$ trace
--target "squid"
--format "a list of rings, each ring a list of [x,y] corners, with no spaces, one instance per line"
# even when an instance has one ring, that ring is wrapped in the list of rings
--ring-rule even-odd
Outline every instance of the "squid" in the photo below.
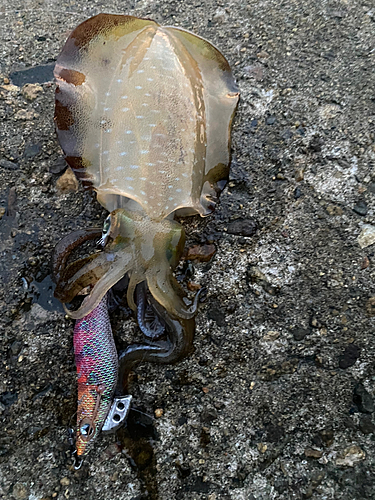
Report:
[[[152,20],[123,15],[100,14],[79,25],[70,35],[57,59],[54,73],[56,81],[55,123],[57,136],[68,163],[85,188],[95,190],[98,201],[109,213],[102,229],[83,229],[65,237],[56,247],[53,259],[53,270],[56,282],[55,296],[62,302],[68,315],[76,321],[74,339],[79,391],[77,419],[76,451],[80,458],[86,456],[105,423],[114,397],[127,390],[127,374],[138,362],[172,363],[189,353],[192,345],[199,294],[191,301],[173,275],[185,247],[185,230],[176,218],[194,215],[207,216],[214,211],[219,196],[228,181],[230,158],[230,130],[239,97],[239,90],[227,60],[210,42],[181,28],[160,25]],[[131,345],[117,358],[108,315],[108,302],[111,292],[126,280],[126,298],[144,335],[145,342]],[[69,263],[72,250],[88,240],[99,238],[101,251]],[[78,309],[66,306],[83,293],[87,293]]]

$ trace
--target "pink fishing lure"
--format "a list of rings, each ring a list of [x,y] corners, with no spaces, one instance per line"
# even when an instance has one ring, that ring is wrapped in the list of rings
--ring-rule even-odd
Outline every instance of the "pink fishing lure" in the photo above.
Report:
[[[78,457],[84,457],[90,450],[93,442],[100,432],[111,405],[118,377],[118,357],[113,338],[107,306],[107,297],[105,296],[94,310],[85,317],[76,321],[74,332],[74,348],[78,382],[78,398],[76,448]]]

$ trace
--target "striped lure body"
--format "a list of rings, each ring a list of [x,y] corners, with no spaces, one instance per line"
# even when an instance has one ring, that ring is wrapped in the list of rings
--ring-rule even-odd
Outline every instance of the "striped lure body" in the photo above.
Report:
[[[90,450],[103,425],[111,405],[118,375],[118,357],[112,334],[107,305],[107,297],[105,296],[94,310],[82,319],[76,322],[74,330],[74,348],[77,371],[78,385],[77,429],[76,444],[77,456],[84,457]]]

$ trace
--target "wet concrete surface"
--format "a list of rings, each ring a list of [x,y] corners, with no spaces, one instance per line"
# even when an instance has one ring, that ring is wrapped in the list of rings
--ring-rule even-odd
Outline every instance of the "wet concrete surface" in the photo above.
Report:
[[[359,0],[316,1],[272,0],[240,2],[96,1],[2,0],[0,7],[0,233],[0,326],[0,498],[19,500],[80,499],[240,500],[267,499],[375,499],[374,444],[374,373],[375,131],[375,11],[372,2]],[[90,192],[63,192],[56,185],[65,168],[53,128],[54,86],[47,75],[69,32],[81,21],[100,12],[132,14],[183,27],[209,39],[228,57],[241,90],[241,100],[233,128],[233,159],[230,182],[214,215],[208,219],[191,218],[185,222],[189,246],[214,243],[217,250],[210,262],[194,263],[194,281],[209,290],[198,314],[194,353],[176,366],[143,365],[136,369],[132,382],[135,410],[128,428],[114,435],[102,436],[81,471],[72,471],[66,430],[74,417],[76,402],[75,369],[72,348],[72,322],[66,318],[59,303],[53,299],[49,262],[53,247],[62,236],[77,228],[101,225],[107,215]],[[135,322],[122,311],[112,315],[117,346],[125,345],[138,336]]]

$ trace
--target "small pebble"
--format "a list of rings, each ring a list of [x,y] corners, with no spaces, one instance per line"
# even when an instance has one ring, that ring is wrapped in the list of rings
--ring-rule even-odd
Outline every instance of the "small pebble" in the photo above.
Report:
[[[25,485],[21,483],[16,483],[13,488],[13,492],[12,493],[15,500],[23,500],[27,498],[29,493]]]
[[[202,245],[195,245],[188,248],[186,258],[188,260],[196,260],[200,262],[208,262],[216,252],[216,247],[212,244],[204,244]]]
[[[309,330],[299,327],[298,327],[293,330],[293,334],[294,340],[299,341],[303,340],[305,337],[309,332]]]
[[[262,80],[263,76],[263,69],[261,65],[250,65],[252,66],[248,66],[244,67],[244,71],[248,76],[253,77],[256,81]]]
[[[371,415],[364,415],[361,419],[359,425],[359,429],[362,433],[366,435],[371,434],[375,434],[375,426],[371,419]]]
[[[332,216],[341,216],[343,213],[343,211],[341,207],[334,205],[331,204],[326,207],[326,209],[327,213]]]
[[[193,291],[197,291],[201,289],[201,285],[198,283],[191,281],[190,280],[187,284],[187,286],[188,290]]]
[[[336,460],[336,465],[342,466],[353,467],[360,462],[365,459],[366,455],[364,451],[360,447],[356,445],[352,445],[344,450],[339,456]]]
[[[41,150],[41,144],[39,143],[31,144],[33,143],[26,145],[24,152],[24,157],[28,160],[29,160],[35,157]]]
[[[353,211],[359,215],[364,216],[367,214],[368,210],[368,208],[366,202],[362,200],[359,200],[355,206],[354,205]]]
[[[24,85],[24,86],[21,91],[24,97],[29,100],[35,100],[38,95],[38,93],[43,91],[43,89],[40,85],[28,83],[29,84]]]
[[[268,331],[262,338],[262,340],[268,342],[272,342],[278,339],[276,338],[279,338],[280,334],[280,333],[276,331]]]
[[[60,480],[60,484],[63,486],[69,486],[70,484],[70,479],[67,477],[65,477]]]
[[[56,186],[57,188],[61,193],[74,192],[78,191],[78,185],[79,187],[78,181],[71,168],[69,166],[65,172],[57,181]]]
[[[311,140],[309,146],[309,147],[312,151],[316,153],[321,152],[321,149],[324,142],[319,136],[315,135],[314,135]]]
[[[361,269],[363,270],[368,268],[370,264],[370,262],[367,256],[365,256],[362,261],[361,264]]]
[[[295,171],[295,178],[296,182],[302,182],[300,181],[304,180],[304,169],[302,168],[300,168]]]
[[[309,458],[314,458],[318,459],[322,457],[323,453],[321,450],[319,450],[311,448],[306,448],[304,451],[305,456]]]
[[[19,167],[20,166],[16,163],[3,159],[1,160],[0,161],[0,167],[9,170],[17,170]]]
[[[159,409],[155,409],[155,416],[156,418],[160,418],[163,414],[163,409],[161,408],[157,408]]]
[[[268,117],[267,116],[266,123],[267,125],[271,125],[275,124],[276,120],[276,117],[272,115]]]
[[[220,24],[222,24],[226,21],[227,17],[226,11],[223,9],[218,9],[215,13],[213,17],[213,22]]]
[[[257,446],[258,449],[260,453],[264,454],[267,451],[268,447],[266,444],[262,443],[258,443]]]
[[[33,110],[27,111],[23,109],[18,110],[14,116],[15,121],[16,120],[22,120],[26,121],[35,119],[39,118],[40,115],[34,111]]]
[[[366,304],[366,309],[367,315],[371,317],[375,316],[375,296],[369,298]]]
[[[50,166],[49,171],[53,174],[60,174],[64,172],[68,165],[67,164],[64,158],[59,158]]]
[[[3,89],[11,93],[15,93],[14,94],[18,93],[20,89],[19,88],[18,86],[10,84],[7,84],[2,86]]]
[[[12,353],[12,355],[17,356],[20,352],[23,346],[23,343],[19,341],[14,341],[11,345],[10,349]]]
[[[375,226],[369,224],[365,224],[362,226],[362,230],[360,234],[357,239],[357,241],[359,245],[362,249],[367,247],[375,243]]]

